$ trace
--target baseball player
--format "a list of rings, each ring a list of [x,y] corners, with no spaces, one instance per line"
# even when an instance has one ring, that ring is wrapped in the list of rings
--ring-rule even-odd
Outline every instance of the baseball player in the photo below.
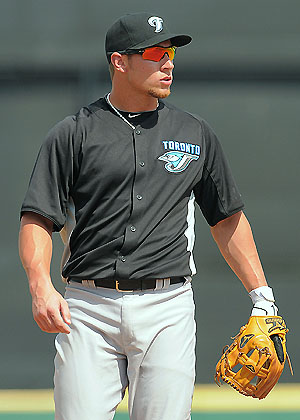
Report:
[[[217,137],[205,120],[180,110],[163,100],[169,96],[173,78],[174,58],[178,48],[190,43],[191,36],[171,33],[161,17],[146,13],[123,15],[107,31],[105,47],[112,80],[112,89],[105,96],[54,126],[42,145],[35,164],[21,212],[20,255],[29,280],[34,320],[43,331],[56,334],[55,393],[56,420],[111,420],[128,386],[129,394],[129,413],[131,420],[188,420],[190,416],[195,374],[195,329],[193,296],[191,280],[196,271],[192,253],[194,241],[194,203],[198,204],[211,229],[212,234],[223,256],[249,292],[256,306],[255,313],[276,314],[272,289],[267,286],[248,222],[243,212],[243,202]],[[49,273],[52,249],[51,234],[56,231],[61,232],[65,245],[61,274],[67,283],[64,299],[53,287]]]

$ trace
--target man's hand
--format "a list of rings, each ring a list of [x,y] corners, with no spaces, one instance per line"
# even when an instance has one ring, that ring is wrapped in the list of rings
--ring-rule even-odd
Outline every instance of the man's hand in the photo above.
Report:
[[[56,290],[51,282],[50,273],[50,267],[52,252],[52,240],[53,222],[46,218],[36,213],[28,212],[22,216],[19,240],[19,247],[20,257],[28,278],[30,291],[32,298],[32,306],[33,316],[39,327],[44,331],[50,333],[69,333],[70,329],[68,325],[71,323],[68,305],[64,298]]]
[[[32,297],[32,310],[34,319],[40,328],[42,330],[48,333],[65,333],[69,334],[70,330],[69,326],[71,322],[70,314],[67,302],[65,300],[60,293],[55,290],[51,285],[47,290],[42,293],[37,294]]]

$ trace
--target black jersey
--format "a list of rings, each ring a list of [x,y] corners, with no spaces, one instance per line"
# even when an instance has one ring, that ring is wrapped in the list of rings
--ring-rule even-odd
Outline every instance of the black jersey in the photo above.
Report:
[[[204,120],[161,101],[156,111],[149,112],[135,128],[131,127],[112,110],[105,99],[101,98],[89,106],[81,109],[77,115],[68,117],[56,125],[49,133],[39,152],[21,212],[31,211],[42,215],[54,222],[54,230],[64,232],[67,246],[62,272],[64,278],[89,279],[126,278],[130,279],[147,278],[161,278],[193,275],[196,271],[192,253],[194,242],[194,201],[199,205],[206,220],[211,226],[243,209],[242,200],[217,137]]]

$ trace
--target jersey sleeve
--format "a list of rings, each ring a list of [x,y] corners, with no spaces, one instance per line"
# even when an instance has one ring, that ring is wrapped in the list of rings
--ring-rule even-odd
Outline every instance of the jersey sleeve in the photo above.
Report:
[[[30,211],[37,213],[51,220],[54,224],[53,231],[60,231],[64,225],[66,217],[67,204],[73,182],[74,172],[74,142],[76,122],[72,116],[66,118],[53,127],[48,134],[39,151],[31,176],[28,188],[21,210],[21,217],[24,212]]]
[[[205,144],[205,158],[202,178],[194,188],[195,199],[200,207],[203,214],[210,226],[214,226],[220,221],[236,213],[244,208],[244,204],[234,179],[228,162],[216,135],[208,124],[202,120],[201,123],[203,131]]]

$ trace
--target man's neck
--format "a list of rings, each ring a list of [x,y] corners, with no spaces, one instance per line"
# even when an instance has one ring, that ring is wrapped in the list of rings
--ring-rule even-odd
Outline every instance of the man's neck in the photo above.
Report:
[[[155,110],[158,105],[158,99],[150,96],[145,97],[145,96],[140,97],[139,95],[124,95],[120,93],[113,89],[109,95],[109,99],[113,106],[119,110],[135,113]]]

